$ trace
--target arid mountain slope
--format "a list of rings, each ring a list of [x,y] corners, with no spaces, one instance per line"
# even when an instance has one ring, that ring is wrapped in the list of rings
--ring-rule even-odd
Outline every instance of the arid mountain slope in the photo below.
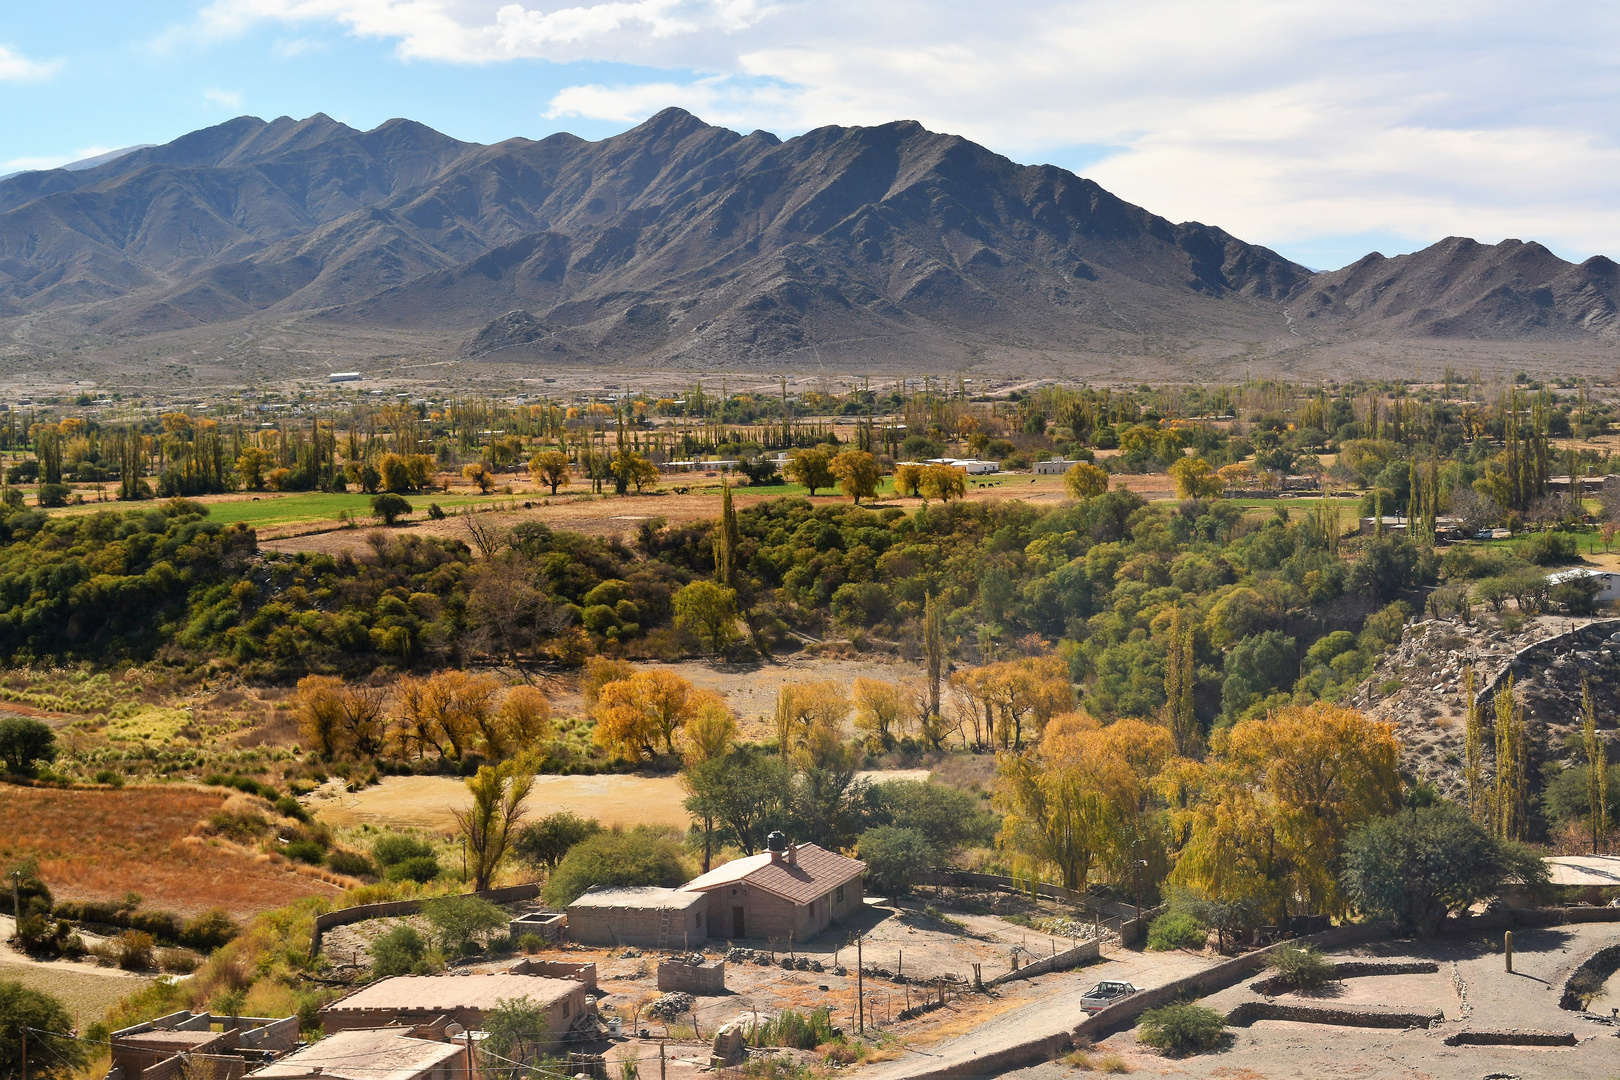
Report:
[[[750,365],[806,356],[841,365],[883,357],[970,361],[991,351],[1190,355],[1209,340],[1264,351],[1342,335],[1607,339],[1620,285],[1614,264],[1598,258],[1576,268],[1535,244],[1480,245],[1456,239],[1396,260],[1375,255],[1322,276],[1208,225],[1169,222],[1057,167],[1018,165],[975,144],[904,121],[870,128],[821,128],[785,142],[763,131],[744,136],[671,108],[624,134],[593,143],[565,134],[486,146],[459,142],[407,120],[360,132],[320,115],[302,121],[241,118],[86,169],[23,173],[0,182],[0,317],[43,312],[69,318],[106,339],[229,325],[260,314],[313,321],[333,333],[376,327],[451,336],[473,357]]]

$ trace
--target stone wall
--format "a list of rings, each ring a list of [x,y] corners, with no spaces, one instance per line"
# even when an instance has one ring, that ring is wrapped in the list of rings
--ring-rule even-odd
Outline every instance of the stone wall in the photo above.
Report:
[[[418,913],[425,901],[420,900],[407,900],[354,906],[316,915],[311,950],[312,954],[319,954],[323,932],[332,927],[380,918],[397,917]],[[540,888],[537,882],[506,887],[468,894],[499,904],[513,901],[533,899],[539,895]]]
[[[992,987],[1011,981],[1028,978],[1054,971],[1068,970],[1100,957],[1100,942],[1093,940],[1078,944],[1069,949],[1030,963],[1015,970],[1011,970],[985,982],[986,987]]]
[[[683,959],[660,961],[657,967],[657,986],[660,991],[667,992],[680,991],[695,995],[716,995],[725,993],[725,961],[718,960],[695,964]]]
[[[594,993],[597,989],[597,965],[593,963],[572,963],[527,957],[519,961],[507,970],[512,974],[539,976],[548,978],[573,980],[585,984],[587,990]]]
[[[1352,1027],[1401,1029],[1429,1027],[1444,1020],[1443,1011],[1438,1009],[1424,1013],[1363,1007],[1308,1006],[1266,1001],[1249,1001],[1239,1004],[1226,1015],[1226,1024],[1235,1027],[1247,1027],[1259,1020],[1282,1020]]]

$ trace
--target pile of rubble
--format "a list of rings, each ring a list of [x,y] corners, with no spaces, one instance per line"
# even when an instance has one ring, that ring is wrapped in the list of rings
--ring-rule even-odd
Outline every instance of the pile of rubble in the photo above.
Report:
[[[691,1010],[696,1001],[692,995],[682,992],[672,992],[664,994],[647,1006],[647,1015],[668,1022]]]

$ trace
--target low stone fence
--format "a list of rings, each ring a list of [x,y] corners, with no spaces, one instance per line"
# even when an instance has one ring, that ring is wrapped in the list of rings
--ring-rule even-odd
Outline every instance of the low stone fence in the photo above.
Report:
[[[1325,949],[1341,948],[1387,937],[1393,929],[1385,923],[1341,927],[1259,949],[1158,987],[1136,994],[1089,1017],[1075,1029],[1074,1037],[1098,1041],[1108,1035],[1134,1026],[1136,1019],[1147,1010],[1189,996],[1203,997],[1230,987],[1263,967],[1272,951],[1279,948],[1312,945]]]
[[[1012,981],[1029,978],[1055,971],[1067,970],[1100,958],[1100,943],[1094,939],[1004,973],[985,983],[985,987],[992,987]]]
[[[1620,943],[1601,948],[1576,967],[1564,984],[1559,1005],[1561,1009],[1574,1011],[1585,1009],[1585,1004],[1582,1000],[1582,983],[1587,988],[1601,988],[1607,979],[1620,969]]]
[[[429,898],[360,905],[326,912],[316,916],[311,947],[311,955],[319,954],[323,933],[333,927],[380,918],[398,917],[418,913]],[[475,892],[467,894],[496,904],[531,899],[539,895],[540,887],[537,882]]]
[[[1399,962],[1363,961],[1345,961],[1331,964],[1330,979],[1404,974],[1437,973],[1439,968],[1437,963],[1430,961]],[[1250,987],[1254,992],[1269,996],[1291,988],[1287,976],[1279,975],[1256,981]]]
[[[1285,1004],[1272,1001],[1249,1001],[1241,1003],[1229,1012],[1225,1019],[1228,1026],[1247,1027],[1260,1020],[1279,1020],[1353,1027],[1401,1029],[1429,1027],[1444,1020],[1442,1009],[1426,1013],[1359,1007],[1343,1007]]]
[[[1462,1031],[1446,1037],[1443,1041],[1448,1046],[1472,1045],[1487,1046],[1574,1046],[1578,1041],[1573,1032],[1553,1032],[1530,1029],[1510,1029],[1499,1031]]]

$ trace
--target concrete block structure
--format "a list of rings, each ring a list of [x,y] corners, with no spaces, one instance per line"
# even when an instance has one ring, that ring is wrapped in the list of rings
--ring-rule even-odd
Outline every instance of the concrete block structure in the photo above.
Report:
[[[1080,462],[1076,460],[1060,459],[1049,459],[1045,461],[1038,461],[1033,464],[1032,470],[1035,475],[1063,475],[1074,465]]]
[[[549,912],[531,912],[510,920],[509,931],[512,941],[517,942],[527,935],[535,935],[549,942],[555,942],[561,939],[567,927],[567,917],[565,913]]]
[[[441,1023],[409,1027],[357,1028],[333,1033],[255,1074],[268,1080],[426,1080],[475,1080],[478,1075],[476,1056],[462,1029]]]
[[[582,982],[591,994],[597,991],[597,965],[591,962],[573,963],[527,957],[507,969],[507,974],[537,976],[552,979],[569,979]]]
[[[583,981],[505,972],[389,977],[368,985],[322,1008],[319,1014],[328,1035],[348,1030],[394,1026],[418,1027],[446,1017],[466,1030],[483,1029],[485,1016],[503,1001],[524,999],[546,1010],[547,1024],[554,1045],[562,1042],[569,1032],[594,1010],[594,1004],[586,1001],[591,991]]]
[[[193,1073],[202,1066],[217,1080],[239,1080],[248,1070],[295,1050],[300,1043],[297,1018],[232,1017],[182,1011],[115,1031],[110,1038],[111,1062],[108,1080],[162,1080]]]
[[[691,962],[692,957],[683,957],[661,960],[657,968],[657,988],[663,992],[683,992],[695,995],[717,995],[725,992],[725,960],[701,960],[701,954],[697,954],[698,963]]]
[[[653,887],[614,887],[589,890],[569,905],[567,913],[568,934],[571,940],[583,944],[614,947],[628,945],[652,948],[685,949],[696,946],[712,935],[707,925],[708,902],[704,896],[679,890]]]
[[[726,863],[682,886],[680,891],[704,895],[707,900],[709,937],[731,940],[756,939],[805,941],[828,928],[833,921],[848,917],[859,911],[862,903],[862,875],[866,864],[812,844],[788,845],[779,833],[772,833],[765,852]]]

